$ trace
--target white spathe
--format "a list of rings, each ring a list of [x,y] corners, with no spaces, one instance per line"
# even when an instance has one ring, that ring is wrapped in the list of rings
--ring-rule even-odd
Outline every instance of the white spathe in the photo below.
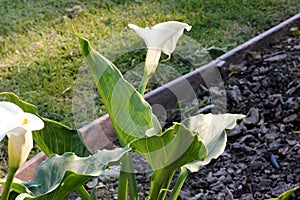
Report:
[[[33,114],[24,112],[20,107],[10,102],[2,101],[0,103],[0,142],[7,134],[8,138],[8,147],[9,165],[13,167],[20,167],[26,160],[33,146],[32,131],[41,129],[45,126],[42,120]]]
[[[162,52],[169,56],[175,49],[178,40],[183,33],[185,28],[189,32],[192,27],[185,23],[180,22],[176,21],[170,21],[166,22],[160,23],[151,28],[145,27],[147,28],[142,28],[138,26],[133,24],[127,25],[134,30],[135,30],[138,35],[143,38],[146,44],[148,49],[145,67],[145,71],[149,74],[153,74],[156,70],[161,53]]]
[[[195,161],[184,166],[192,172],[196,172],[200,170],[203,166],[208,164],[213,159],[217,158],[224,152],[226,147],[227,137],[225,130],[232,129],[237,125],[237,120],[243,119],[246,115],[225,113],[226,114],[214,114],[208,113],[210,114],[200,114],[186,119],[182,122],[188,129],[192,131],[198,136],[199,140],[202,140],[206,147],[208,151],[208,155],[204,161]]]

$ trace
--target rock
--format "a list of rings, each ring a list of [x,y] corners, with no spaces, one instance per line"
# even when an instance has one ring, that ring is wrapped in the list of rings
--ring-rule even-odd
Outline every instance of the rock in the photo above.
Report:
[[[216,200],[217,199],[218,200],[222,200],[226,198],[226,194],[222,192],[218,193]]]
[[[189,199],[190,197],[190,193],[187,191],[180,191],[180,197],[183,197],[185,199]]]
[[[100,181],[104,183],[109,183],[114,181],[118,179],[119,177],[120,170],[120,166],[112,166],[111,168],[104,171],[103,172],[99,177]]]
[[[261,161],[257,160],[252,162],[250,168],[251,166],[251,169],[255,171],[261,169],[262,169],[263,165],[263,163]]]
[[[286,139],[287,143],[291,146],[293,146],[298,143],[300,143],[296,140],[292,140]]]
[[[263,60],[266,62],[275,62],[276,61],[277,62],[283,60],[287,58],[287,54],[280,54],[278,55],[272,56],[265,59]]]
[[[227,172],[230,174],[234,174],[235,171],[231,168],[230,168],[226,170],[228,171]],[[300,152],[300,151],[299,150],[299,152]]]
[[[241,200],[254,200],[254,199],[252,195],[253,194],[244,194],[241,196]]]
[[[297,114],[293,114],[289,116],[284,118],[283,121],[285,123],[289,123],[295,121],[297,118],[298,120],[298,115]]]
[[[278,138],[278,134],[276,132],[273,132],[266,134],[265,137],[264,137],[267,142],[273,141],[277,139]]]
[[[228,92],[229,99],[230,97],[235,103],[239,104],[242,99],[242,97],[240,89],[235,85],[233,86],[232,86]]]
[[[212,184],[217,182],[218,180],[218,178],[216,177],[207,177],[206,180],[209,184]]]
[[[208,186],[208,182],[204,180],[201,179],[199,180],[194,184],[192,182],[192,186],[191,184],[192,188],[207,188]]]
[[[97,186],[98,184],[98,178],[93,178],[91,182],[90,180],[86,185],[87,187],[91,189]]]
[[[214,172],[214,176],[216,176],[217,177],[226,175],[226,172],[224,170],[221,170],[217,171],[215,174]]]
[[[244,124],[252,125],[256,125],[258,123],[259,119],[259,110],[256,108],[251,108],[248,113],[246,118],[243,120]]]

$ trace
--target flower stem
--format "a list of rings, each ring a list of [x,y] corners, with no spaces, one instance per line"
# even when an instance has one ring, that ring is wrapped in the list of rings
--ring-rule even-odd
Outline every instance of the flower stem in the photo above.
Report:
[[[85,186],[81,186],[76,190],[83,200],[89,200],[90,199],[90,195],[84,187]]]
[[[133,200],[138,200],[138,191],[133,166],[132,154],[133,153],[129,152],[125,154],[122,159],[120,175],[119,182],[118,195],[118,199],[127,199],[127,191],[129,187],[130,196],[130,199]]]
[[[163,185],[162,186],[161,191],[159,195],[159,198],[157,199],[163,199],[161,200],[165,199],[167,193],[170,186],[172,180],[175,173],[175,171],[173,171],[165,181]]]
[[[118,192],[118,199],[127,199],[128,181],[128,180],[125,173],[127,172],[122,171],[122,166],[121,168],[119,179]]]
[[[170,173],[174,173],[167,167],[166,167],[155,171],[154,170],[151,178],[150,189],[150,195],[149,199],[152,200],[162,200],[161,198],[165,195],[163,190],[167,188],[163,188],[163,186],[167,185],[164,183],[169,180],[170,176]],[[161,196],[160,194],[162,190],[163,194]]]
[[[159,60],[161,55],[161,51],[156,49],[148,49],[145,62],[145,66],[143,76],[139,87],[138,90],[142,96],[143,95],[144,95],[146,87],[147,87],[148,82],[153,74],[155,73],[156,69],[158,66]]]
[[[144,72],[142,79],[139,86],[138,90],[142,96],[144,95],[148,82],[151,76],[150,76]]]
[[[2,195],[1,200],[8,200],[9,195],[12,183],[15,175],[18,168],[11,168],[10,166],[8,173],[8,174],[4,188]]]
[[[182,187],[189,173],[189,170],[186,168],[185,167],[182,171],[181,169],[177,180],[171,194],[170,193],[169,200],[176,200],[178,197]]]

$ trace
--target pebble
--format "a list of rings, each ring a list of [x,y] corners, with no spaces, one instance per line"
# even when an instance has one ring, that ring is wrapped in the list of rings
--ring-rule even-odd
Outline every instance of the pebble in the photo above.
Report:
[[[103,172],[99,177],[100,181],[104,183],[110,183],[117,180],[119,177],[120,170],[120,166],[112,166],[111,168],[104,171]]]
[[[193,188],[207,188],[208,186],[208,182],[204,180],[201,179],[197,181],[196,184],[196,186],[193,182],[191,186]]]
[[[216,177],[207,177],[206,180],[209,184],[216,183],[218,180],[218,178]]]
[[[250,124],[255,125],[258,123],[259,119],[259,110],[256,108],[251,108],[248,113],[246,118],[243,121],[245,124],[252,125]]]
[[[267,133],[264,138],[265,138],[266,141],[269,142],[267,141],[272,141],[276,140],[276,139],[278,136],[279,135],[275,132],[271,132],[273,133]]]
[[[98,178],[93,178],[91,182],[90,180],[86,185],[87,187],[92,189],[93,188],[97,186],[98,184]]]
[[[241,200],[254,200],[254,199],[252,195],[253,194],[244,194],[241,196]]]
[[[254,161],[250,164],[252,165],[250,166],[252,170],[257,170],[262,168],[263,167],[263,163],[260,161]]]
[[[234,174],[235,171],[231,168],[228,168],[227,171],[229,174]],[[300,148],[299,150],[299,155],[300,153]]]
[[[284,118],[283,121],[285,123],[289,123],[295,121],[297,118],[298,120],[298,115],[297,114],[293,114],[289,116]]]
[[[226,171],[221,170],[217,171],[215,174],[214,172],[214,176],[218,176],[217,177],[226,175]]]

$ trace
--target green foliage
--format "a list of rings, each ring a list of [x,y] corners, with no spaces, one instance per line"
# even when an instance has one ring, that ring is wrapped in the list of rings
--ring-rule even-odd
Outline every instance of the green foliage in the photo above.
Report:
[[[98,151],[91,156],[87,157],[79,157],[72,153],[67,153],[61,156],[57,155],[53,155],[47,160],[40,165],[37,170],[34,180],[26,183],[25,182],[23,187],[20,187],[18,183],[13,183],[13,190],[20,194],[21,199],[34,199],[38,200],[47,199],[54,199],[61,200],[68,196],[69,194],[80,187],[87,182],[93,177],[99,176],[109,165],[116,164],[124,154],[130,150],[129,148],[119,148],[112,150],[104,150]]]
[[[129,82],[125,80],[117,68],[110,61],[93,49],[88,41],[77,34],[77,36],[87,60],[89,68],[92,74],[103,102],[117,133],[121,144],[125,145],[137,138],[145,137],[148,132],[152,132],[155,127],[154,133],[160,133],[160,129],[157,122],[152,123],[152,118],[155,120],[156,118],[152,117],[152,110],[151,107]]]
[[[245,115],[227,114],[214,115],[210,114],[204,115],[201,114],[184,120],[183,124],[175,123],[172,127],[161,133],[156,117],[152,117],[151,108],[149,104],[145,102],[144,98],[136,91],[132,85],[125,80],[119,71],[109,60],[93,49],[88,41],[77,34],[80,43],[87,60],[89,68],[93,76],[101,97],[120,140],[122,145],[129,144],[130,148],[144,157],[150,165],[153,171],[151,179],[150,200],[164,199],[168,188],[176,170],[184,167],[186,172],[176,185],[176,191],[172,197],[177,198],[178,194],[189,171],[195,172],[200,170],[202,166],[208,164],[213,158],[217,158],[224,152],[226,144],[226,136],[225,129],[232,129],[236,124],[236,120],[242,119]],[[125,175],[120,177],[123,184],[127,184]],[[127,188],[124,186],[125,193],[119,193],[125,199]],[[126,170],[133,170],[133,167],[127,167]]]
[[[175,125],[160,135],[139,139],[131,143],[130,147],[135,151],[145,157],[149,163],[153,171],[153,174],[151,178],[151,183],[150,200],[159,199],[159,195],[161,191],[163,185],[168,179],[176,170],[184,165],[194,161],[202,161],[206,158],[207,154],[207,150],[205,146],[202,141],[198,139],[197,135],[196,135],[181,124],[176,123]]]
[[[244,118],[244,115],[232,114],[221,114],[217,115],[207,114],[206,115],[200,114],[199,115],[191,117],[183,121],[182,124],[178,123],[160,135],[139,139],[131,143],[130,146],[133,150],[145,157],[154,172],[151,181],[150,199],[163,199],[163,196],[159,196],[162,186],[177,169],[182,168],[185,175],[177,180],[175,189],[177,190],[172,197],[176,199],[188,173],[185,168],[187,168],[189,172],[198,172],[203,166],[208,164],[212,159],[216,159],[218,157],[224,152],[226,145],[226,136],[225,129],[233,129],[236,125],[236,120]]]
[[[37,131],[33,131],[33,139],[45,153],[45,154],[49,156],[52,154],[63,154],[66,152],[73,152],[80,156],[86,156],[90,154],[87,148],[84,144],[81,138],[81,134],[77,130],[73,130],[60,123],[45,118],[41,118],[43,119],[45,125],[44,129]],[[28,112],[34,114],[38,116],[36,107],[33,105],[21,100],[19,97],[12,93],[6,92],[2,92],[4,93],[0,93],[0,100],[5,100],[17,104],[21,108],[22,108],[24,112]]]

